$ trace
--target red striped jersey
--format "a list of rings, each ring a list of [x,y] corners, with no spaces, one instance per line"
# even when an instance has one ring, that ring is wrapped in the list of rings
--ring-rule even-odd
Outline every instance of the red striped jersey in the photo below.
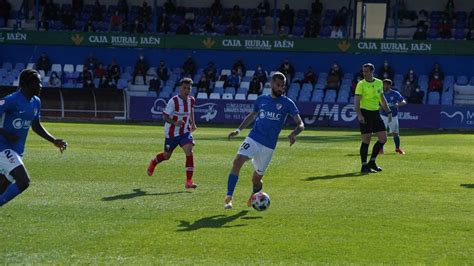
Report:
[[[180,127],[177,127],[167,122],[166,121],[164,129],[165,131],[165,138],[171,138],[181,136],[191,131],[191,122],[190,124],[191,111],[194,107],[195,103],[195,98],[189,95],[185,101],[177,95],[171,98],[168,102],[163,114],[169,116],[171,120],[176,121],[181,120],[185,123]]]

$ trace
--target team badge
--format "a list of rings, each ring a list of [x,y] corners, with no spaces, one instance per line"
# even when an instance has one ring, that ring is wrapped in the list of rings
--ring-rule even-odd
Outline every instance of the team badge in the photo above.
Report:
[[[3,100],[0,100],[0,106],[4,105],[5,104],[5,100],[1,99]]]
[[[34,116],[36,116],[38,112],[38,111],[35,107],[34,112]]]
[[[282,108],[282,104],[278,103],[276,105],[276,109],[279,110]]]

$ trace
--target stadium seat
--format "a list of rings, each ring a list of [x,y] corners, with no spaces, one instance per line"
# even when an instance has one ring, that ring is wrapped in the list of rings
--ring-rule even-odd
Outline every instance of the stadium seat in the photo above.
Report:
[[[74,72],[74,66],[71,64],[65,64],[63,70],[64,73],[70,73]]]
[[[262,92],[262,95],[270,95],[271,93],[271,88],[264,88]]]
[[[303,102],[309,102],[311,98],[311,93],[309,93],[306,91],[302,91],[299,96],[298,99],[298,101]]]
[[[329,103],[334,103],[336,100],[336,94],[337,94],[335,90],[327,90],[324,98],[324,102]]]
[[[438,105],[440,102],[440,96],[439,92],[430,92],[428,95],[428,104],[433,105]]]
[[[236,93],[240,93],[247,94],[248,93],[248,89],[246,88],[238,88]]]
[[[225,100],[231,100],[233,99],[233,95],[229,93],[226,93],[222,94],[222,99]]]
[[[224,93],[230,93],[234,95],[236,93],[235,88],[231,87],[226,87]]]
[[[209,95],[209,99],[220,99],[221,98],[219,93],[216,93],[214,92]]]
[[[26,69],[34,69],[35,65],[35,63],[28,63]]]
[[[468,80],[467,76],[461,75],[463,76],[458,76],[457,79],[456,84],[459,85],[466,85],[468,84]]]
[[[247,96],[247,100],[252,100],[253,101],[257,99],[258,98],[258,94],[248,94]]]
[[[76,65],[75,71],[78,72],[83,72],[83,65],[81,64],[77,64],[79,65]]]
[[[249,86],[249,82],[241,82],[240,84],[240,88],[243,88],[248,90]]]
[[[322,90],[316,90],[313,94],[312,99],[311,97],[311,102],[323,102],[324,95],[324,91]]]
[[[248,70],[245,72],[245,76],[248,77],[253,77],[253,76],[255,72],[254,70]]]
[[[310,83],[304,83],[301,90],[303,92],[309,92],[307,93],[311,94],[313,90],[313,85]]]
[[[208,97],[207,93],[201,92],[199,92],[196,97],[198,99],[208,99]]]
[[[51,71],[57,72],[58,74],[62,73],[62,68],[61,64],[52,64]]]
[[[14,70],[15,69],[19,71],[23,71],[21,70],[25,69],[25,67],[24,63],[16,63],[15,66]]]
[[[215,84],[215,88],[223,88],[224,86],[224,81],[216,81]]]
[[[223,75],[230,76],[231,74],[231,70],[229,69],[222,69],[221,71],[221,75]]]
[[[235,94],[235,98],[233,99],[238,100],[246,100],[246,95],[244,94]]]

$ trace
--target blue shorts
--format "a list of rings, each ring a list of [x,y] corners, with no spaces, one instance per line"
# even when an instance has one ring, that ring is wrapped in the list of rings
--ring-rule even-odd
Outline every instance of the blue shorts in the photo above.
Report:
[[[186,133],[186,134],[172,138],[165,138],[165,142],[164,149],[166,152],[172,152],[178,145],[181,147],[182,147],[187,144],[191,143],[193,145],[195,144],[194,141],[193,137],[191,133]]]

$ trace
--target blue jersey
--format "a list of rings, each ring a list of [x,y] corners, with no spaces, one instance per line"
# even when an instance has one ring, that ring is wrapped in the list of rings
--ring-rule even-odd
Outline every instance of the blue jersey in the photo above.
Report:
[[[18,140],[12,143],[7,140],[4,136],[0,135],[0,151],[7,149],[11,149],[21,156],[23,155],[25,143],[27,138],[28,132],[33,120],[40,118],[40,108],[41,104],[39,98],[35,96],[28,100],[22,92],[18,91],[11,94],[0,100],[0,127],[12,134],[18,136]]]
[[[286,96],[281,96],[273,99],[270,95],[262,95],[257,98],[254,105],[254,112],[257,112],[257,117],[253,127],[248,136],[259,143],[269,148],[274,149],[276,145],[279,135],[289,113],[292,117],[300,113],[294,102]]]
[[[398,108],[396,107],[395,106],[396,103],[399,103],[403,101],[404,99],[402,95],[397,91],[393,90],[388,91],[390,92],[384,92],[384,95],[388,105],[390,108],[392,112],[392,116],[394,117],[397,116],[398,112]],[[381,113],[383,116],[387,116],[387,113],[382,109]]]

